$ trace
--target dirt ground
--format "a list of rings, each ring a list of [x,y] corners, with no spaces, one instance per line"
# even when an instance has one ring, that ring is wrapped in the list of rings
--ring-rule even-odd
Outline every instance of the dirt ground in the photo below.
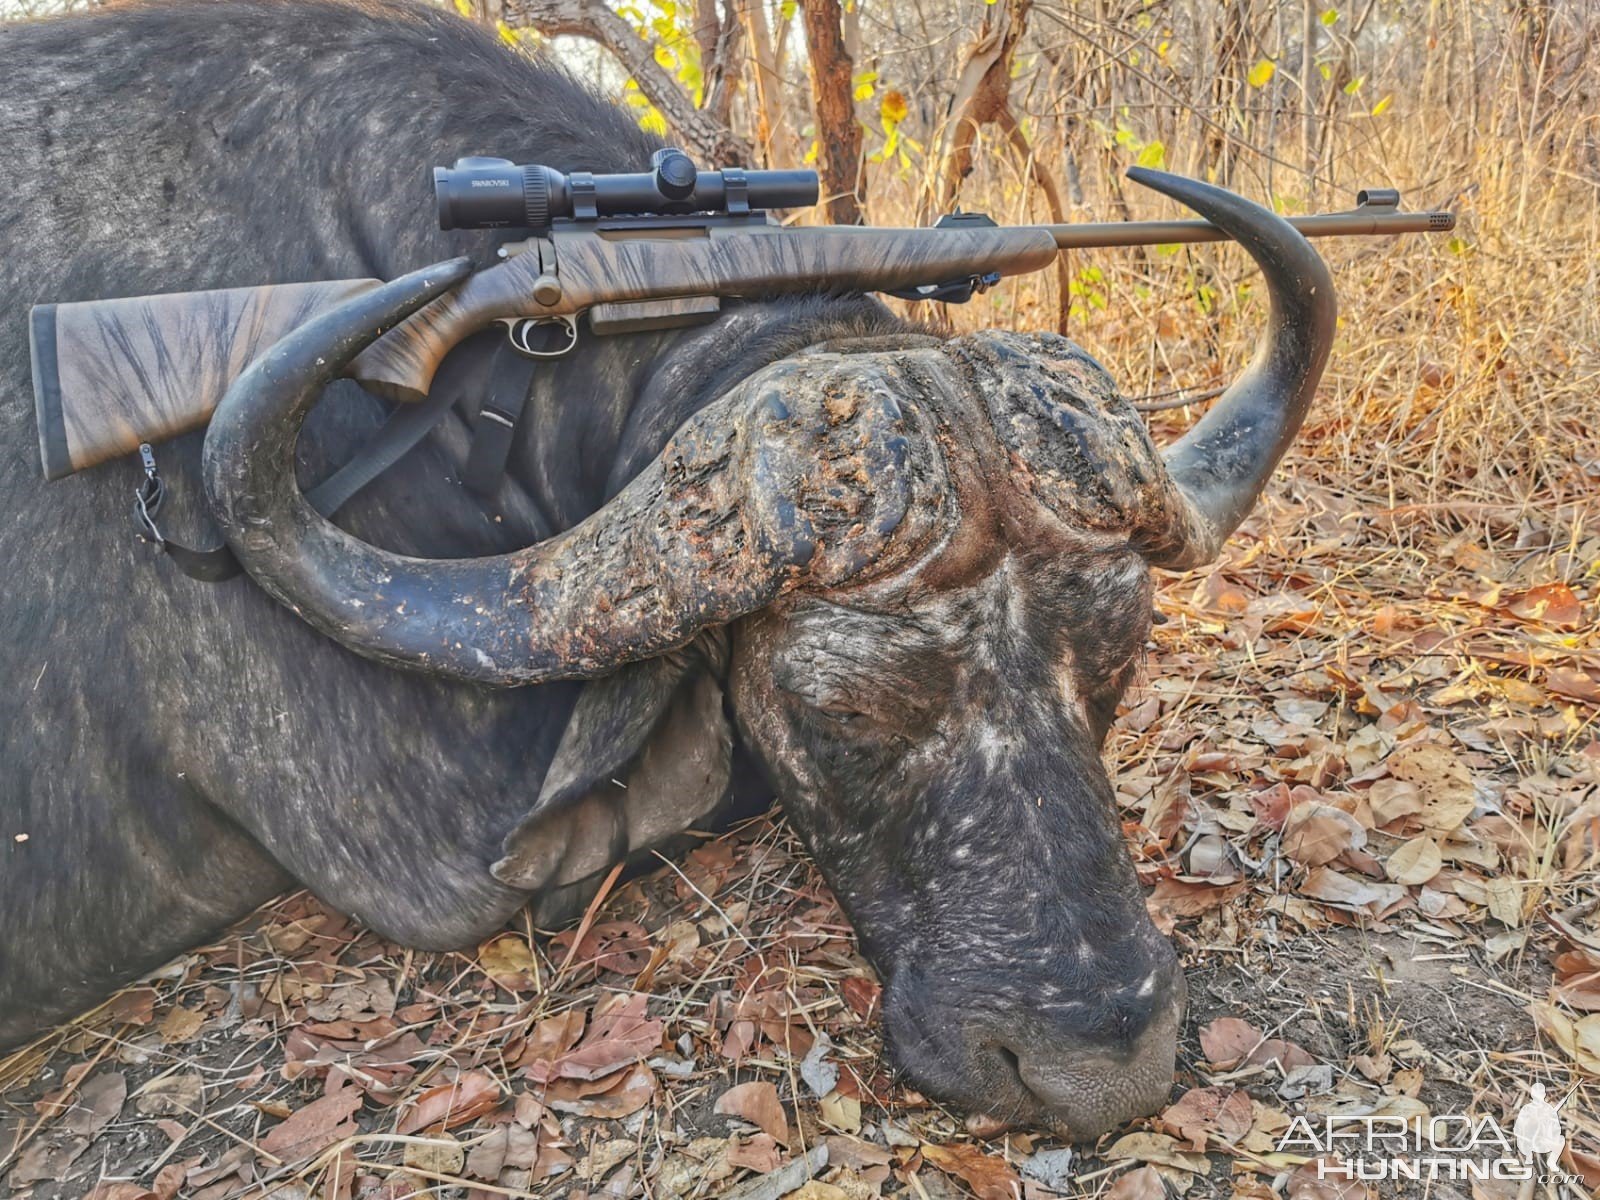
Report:
[[[1072,1150],[1035,1132],[975,1129],[895,1082],[879,1042],[876,983],[828,891],[781,819],[761,819],[606,892],[578,929],[549,937],[515,926],[468,954],[419,954],[388,945],[302,895],[288,897],[85,1018],[0,1064],[0,1180],[18,1200],[350,1196],[738,1197],[742,1200],[1071,1196],[1448,1197],[1586,1197],[1600,1182],[1600,896],[1596,895],[1600,789],[1593,598],[1572,566],[1600,561],[1596,540],[1556,526],[1533,550],[1516,551],[1517,525],[1446,537],[1425,580],[1394,555],[1396,526],[1345,518],[1335,498],[1305,484],[1275,498],[1219,570],[1165,583],[1147,681],[1130,695],[1108,748],[1129,841],[1157,919],[1183,950],[1191,1000],[1171,1105],[1158,1117]],[[1536,1082],[1562,1103],[1566,1156],[1538,1181],[1357,1182],[1319,1176],[1306,1145],[1283,1146],[1295,1118],[1489,1116],[1507,1133]]]

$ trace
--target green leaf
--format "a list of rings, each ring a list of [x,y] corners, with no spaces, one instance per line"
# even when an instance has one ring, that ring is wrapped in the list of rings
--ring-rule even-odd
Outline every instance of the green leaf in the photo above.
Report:
[[[1371,109],[1371,116],[1376,117],[1382,115],[1391,106],[1392,100],[1392,95],[1386,95]]]
[[[1272,60],[1263,58],[1248,73],[1248,81],[1251,86],[1257,88],[1264,87],[1273,77],[1276,71],[1276,65]]]
[[[1328,8],[1320,14],[1320,20],[1322,25],[1330,27],[1336,23],[1339,19],[1340,15],[1337,9],[1333,8]]]
[[[1147,168],[1162,169],[1165,165],[1165,150],[1163,142],[1155,140],[1147,144],[1139,153],[1136,160],[1136,165]]]

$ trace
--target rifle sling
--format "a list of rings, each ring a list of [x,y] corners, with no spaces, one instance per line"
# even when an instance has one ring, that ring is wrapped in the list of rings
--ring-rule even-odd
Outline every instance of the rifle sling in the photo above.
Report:
[[[325,517],[331,517],[361,490],[408,454],[450,411],[459,394],[442,389],[417,405],[397,405],[372,439],[340,468],[305,494],[307,502]],[[233,551],[222,545],[200,550],[174,541],[158,531],[154,518],[162,498],[163,485],[155,471],[155,458],[141,445],[146,479],[134,504],[134,519],[141,537],[156,544],[183,574],[209,585],[231,579],[242,571]],[[475,471],[471,464],[479,457],[477,436],[461,482],[477,494],[494,491],[505,468],[514,421],[522,412],[522,405],[509,402],[518,385],[525,401],[535,363],[507,349],[506,354],[497,354],[491,381],[497,412],[509,409],[510,427],[478,417],[478,430],[488,425],[506,431],[506,446]]]
[[[521,353],[506,338],[495,350],[490,365],[488,393],[480,405],[467,462],[461,474],[462,485],[479,497],[489,498],[497,491],[502,481],[516,430],[528,398],[537,360]]]

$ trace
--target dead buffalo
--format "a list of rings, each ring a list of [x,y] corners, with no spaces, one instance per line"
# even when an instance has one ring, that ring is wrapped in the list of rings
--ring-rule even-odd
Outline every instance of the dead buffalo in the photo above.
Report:
[[[457,486],[478,404],[472,392],[429,439],[329,524],[300,495],[371,436],[387,406],[344,383],[316,397],[365,332],[426,296],[432,276],[406,278],[298,331],[238,383],[208,432],[162,447],[173,533],[196,541],[220,525],[251,577],[209,587],[183,577],[129,535],[135,461],[40,482],[24,318],[31,303],[316,279],[399,275],[463,253],[490,260],[491,235],[437,232],[426,168],[469,152],[592,171],[636,170],[659,144],[555,67],[527,60],[453,14],[402,4],[224,1],[142,5],[0,29],[0,142],[9,177],[4,210],[3,438],[0,763],[0,1043],[13,1043],[299,883],[398,942],[426,948],[470,945],[531,900],[546,923],[573,911],[608,867],[775,792],[842,901],[885,984],[884,1022],[896,1062],[916,1086],[959,1107],[1092,1135],[1153,1109],[1168,1093],[1185,990],[1174,953],[1147,918],[1098,751],[1151,624],[1151,568],[1204,564],[1248,511],[1300,424],[1331,342],[1334,299],[1323,263],[1283,221],[1217,189],[1168,179],[1162,188],[1237,235],[1264,269],[1273,315],[1259,355],[1195,431],[1162,455],[1098,364],[1063,338],[993,332],[939,341],[861,297],[827,295],[728,306],[712,326],[598,339],[537,375],[503,487],[487,502]],[[480,337],[451,354],[440,387],[473,383],[489,353]]]

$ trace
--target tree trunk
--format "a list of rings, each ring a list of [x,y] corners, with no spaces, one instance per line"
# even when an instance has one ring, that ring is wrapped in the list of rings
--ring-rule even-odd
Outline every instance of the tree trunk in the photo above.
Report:
[[[702,74],[702,108],[720,125],[731,128],[732,103],[740,80],[742,64],[743,25],[729,2],[720,11],[716,0],[696,0],[696,20],[694,32],[700,51]]]
[[[633,78],[644,95],[658,108],[685,149],[705,165],[744,165],[752,162],[752,150],[748,143],[707,111],[696,108],[685,90],[655,62],[653,48],[601,0],[503,0],[503,18],[510,27],[531,27],[548,36],[575,35],[598,42],[614,55]]]
[[[862,158],[862,130],[856,119],[853,95],[853,63],[844,41],[839,0],[804,0],[802,8],[811,68],[811,83],[825,211],[835,224],[862,224],[860,204],[865,187]]]
[[[778,69],[775,47],[765,8],[765,0],[736,0],[749,44],[752,70],[756,144],[765,164],[772,167],[788,167],[793,165],[785,124],[782,79]]]

